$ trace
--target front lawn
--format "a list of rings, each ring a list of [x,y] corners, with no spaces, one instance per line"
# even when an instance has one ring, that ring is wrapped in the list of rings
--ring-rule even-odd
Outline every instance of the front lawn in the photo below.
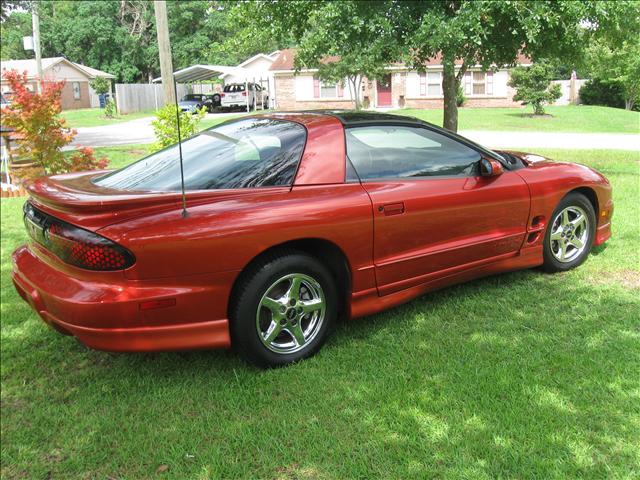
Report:
[[[401,478],[638,478],[640,472],[640,165],[638,153],[614,151],[585,152],[537,150],[558,159],[583,162],[598,168],[613,182],[615,206],[613,237],[604,247],[597,248],[583,266],[565,274],[547,275],[535,269],[486,278],[433,293],[389,311],[339,326],[321,352],[312,359],[282,370],[256,371],[231,352],[219,351],[152,354],[113,354],[94,351],[48,329],[14,291],[10,278],[10,252],[26,239],[20,213],[24,199],[2,199],[1,304],[1,478],[171,478],[175,479],[262,478],[276,479]]]
[[[562,132],[592,133],[596,132],[607,133],[640,133],[640,112],[629,111],[608,107],[579,105],[581,106],[551,106],[545,109],[550,116],[540,117],[532,117],[532,108],[459,108],[459,130]],[[413,116],[437,125],[442,126],[443,116],[443,110],[402,109],[392,112],[399,114]]]
[[[68,126],[72,128],[89,127],[101,126],[114,124],[128,121],[146,117],[153,117],[154,111],[144,111],[121,115],[117,115],[113,118],[108,118],[104,116],[104,109],[96,108],[90,108],[88,109],[66,110],[61,113],[61,116],[66,119]]]

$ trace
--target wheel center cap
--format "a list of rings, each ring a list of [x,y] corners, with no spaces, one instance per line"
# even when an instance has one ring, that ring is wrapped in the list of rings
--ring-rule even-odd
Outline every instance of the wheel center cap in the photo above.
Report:
[[[294,308],[288,308],[285,315],[286,315],[287,319],[292,320],[295,318],[296,314],[296,309]]]

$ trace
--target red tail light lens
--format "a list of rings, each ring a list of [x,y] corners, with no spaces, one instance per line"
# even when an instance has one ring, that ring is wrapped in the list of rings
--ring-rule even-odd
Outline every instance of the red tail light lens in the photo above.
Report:
[[[108,239],[92,232],[74,226],[40,211],[27,203],[25,207],[25,222],[28,231],[33,239],[56,255],[65,262],[80,268],[97,271],[110,271],[126,269],[135,263],[134,255],[123,247]]]
[[[225,93],[221,93],[221,98],[225,97]]]
[[[245,90],[243,93],[242,91],[242,96],[246,96],[247,94],[247,93]]]

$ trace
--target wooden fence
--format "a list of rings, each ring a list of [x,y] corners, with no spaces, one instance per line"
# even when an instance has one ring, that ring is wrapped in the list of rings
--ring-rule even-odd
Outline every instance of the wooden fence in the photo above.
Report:
[[[157,110],[165,105],[164,91],[161,84],[115,84],[115,94],[118,113],[125,114],[142,111]],[[179,98],[188,93],[211,93],[214,87],[210,84],[177,84],[177,92]]]

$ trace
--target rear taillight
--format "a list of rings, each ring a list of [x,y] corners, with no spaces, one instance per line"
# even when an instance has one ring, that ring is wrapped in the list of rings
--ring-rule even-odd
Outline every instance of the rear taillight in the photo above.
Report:
[[[225,96],[225,94],[223,93],[221,93],[221,98],[224,98]]]
[[[247,94],[246,90],[245,92],[244,90],[242,93],[242,96],[246,96]]]
[[[110,240],[95,233],[74,226],[40,211],[27,204],[25,208],[25,222],[28,231],[34,240],[45,247],[65,262],[80,268],[97,271],[110,271],[126,269],[134,264],[135,260],[133,254],[123,247]]]

